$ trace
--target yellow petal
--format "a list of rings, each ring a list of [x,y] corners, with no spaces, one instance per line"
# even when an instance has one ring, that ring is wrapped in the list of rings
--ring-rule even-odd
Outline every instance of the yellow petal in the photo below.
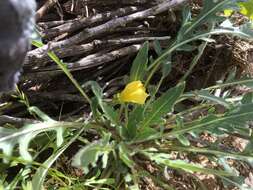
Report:
[[[227,10],[224,10],[224,15],[227,16],[227,17],[232,15],[233,11],[234,10],[229,9],[225,9]]]
[[[122,102],[130,102],[140,104],[144,104],[148,95],[146,92],[146,90],[141,81],[134,81],[126,85],[125,89],[119,94],[119,100]]]
[[[237,5],[238,5],[240,9],[239,12],[243,15],[247,17],[252,20],[253,20],[253,0],[248,0],[244,2],[238,2]],[[224,9],[224,15],[226,16],[230,16],[233,12],[234,11],[230,9],[226,9],[225,11]]]
[[[239,2],[238,4],[240,7],[240,13],[246,16],[250,19],[253,20],[253,0],[249,0],[245,2]]]

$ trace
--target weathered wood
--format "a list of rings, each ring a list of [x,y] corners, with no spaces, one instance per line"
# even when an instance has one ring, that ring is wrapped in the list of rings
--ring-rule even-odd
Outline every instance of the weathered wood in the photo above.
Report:
[[[109,31],[112,31],[121,26],[124,26],[129,23],[133,21],[138,19],[142,19],[152,15],[156,15],[167,10],[179,5],[187,1],[188,0],[167,0],[160,4],[149,9],[131,14],[123,17],[115,18],[103,24],[90,28],[88,28],[73,36],[69,38],[60,41],[54,42],[52,42],[40,48],[38,48],[30,52],[30,56],[37,56],[37,57],[42,54],[49,50],[54,50],[60,48],[68,47],[82,42],[91,38],[93,38],[102,34]]]

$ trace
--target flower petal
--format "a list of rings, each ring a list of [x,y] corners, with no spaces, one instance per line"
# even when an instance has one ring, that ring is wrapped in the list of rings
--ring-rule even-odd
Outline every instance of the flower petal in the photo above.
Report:
[[[119,100],[122,102],[130,102],[140,104],[144,104],[148,95],[146,92],[146,90],[141,81],[134,81],[126,85],[125,89],[119,94]]]

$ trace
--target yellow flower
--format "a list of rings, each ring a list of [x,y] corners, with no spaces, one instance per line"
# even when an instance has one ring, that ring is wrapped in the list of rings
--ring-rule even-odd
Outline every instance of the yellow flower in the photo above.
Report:
[[[226,9],[225,11],[224,9],[224,15],[227,17],[231,16],[233,12],[234,11],[230,9]]]
[[[253,0],[249,0],[245,2],[242,2],[238,3],[240,7],[241,8],[240,13],[246,16],[250,19],[253,20]]]
[[[242,2],[238,2],[237,5],[238,5],[240,9],[239,12],[243,15],[247,17],[251,20],[253,21],[253,0],[247,0],[249,1]],[[229,16],[231,16],[234,11],[231,9],[228,9],[224,10],[224,15],[228,17]]]
[[[147,97],[148,97],[148,93],[147,95],[146,90],[141,81],[134,81],[126,85],[125,89],[118,95],[120,102],[130,102],[138,104],[144,104]]]

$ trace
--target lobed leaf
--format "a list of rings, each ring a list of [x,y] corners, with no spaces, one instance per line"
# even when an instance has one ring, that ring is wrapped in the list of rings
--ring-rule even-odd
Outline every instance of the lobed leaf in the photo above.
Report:
[[[183,92],[184,91],[185,83],[180,83],[175,87],[170,89],[166,92],[160,97],[156,100],[150,105],[150,110],[146,111],[144,115],[144,118],[140,125],[141,127],[141,129],[143,129],[152,125],[160,123],[165,114],[167,114],[173,110],[173,107],[176,102]]]
[[[205,130],[210,127],[215,128],[222,128],[223,130],[227,128],[227,129],[231,131],[231,127],[234,125],[244,126],[248,121],[252,120],[253,116],[253,104],[251,103],[249,104],[245,104],[237,106],[232,109],[222,116],[213,115],[209,115],[196,121],[190,122],[192,123],[185,124],[185,127],[181,129],[174,129],[171,133],[170,131],[169,135],[174,135],[183,134],[191,131],[200,130]]]
[[[79,150],[77,154],[74,157],[72,163],[73,166],[82,168],[86,174],[87,173],[89,172],[89,166],[95,167],[99,158],[102,157],[103,168],[105,168],[107,164],[108,158],[109,153],[110,153],[113,151],[114,147],[113,143],[109,142],[110,140],[111,135],[109,134],[105,134],[99,141],[90,143],[91,144],[87,145]]]

